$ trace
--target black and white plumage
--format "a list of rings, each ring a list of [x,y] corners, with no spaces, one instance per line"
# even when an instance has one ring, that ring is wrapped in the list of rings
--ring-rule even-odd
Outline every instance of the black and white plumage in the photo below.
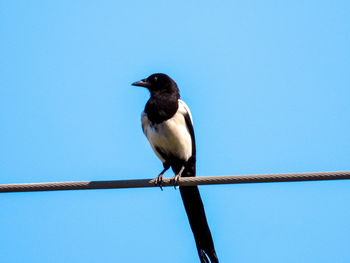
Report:
[[[163,171],[159,174],[156,181],[159,186],[162,186],[163,173],[171,167],[175,174],[172,180],[175,186],[179,177],[183,176],[188,177],[195,176],[196,168],[196,154],[195,139],[191,113],[186,103],[181,100],[178,88],[175,82],[167,75],[158,73],[154,74],[143,80],[133,83],[134,86],[140,86],[145,87],[150,91],[151,95],[142,114],[142,128],[152,148],[157,156],[162,162],[164,167]],[[198,253],[201,263],[216,263],[218,262],[210,230],[207,221],[201,197],[197,186],[190,186],[186,187],[180,187],[180,192],[195,240]]]
[[[187,162],[192,155],[192,138],[186,123],[187,121],[192,126],[192,119],[191,114],[187,106],[180,98],[178,101],[178,108],[175,114],[170,118],[159,123],[153,122],[149,119],[147,112],[142,112],[142,127],[145,134],[150,143],[152,148],[160,160],[164,163],[166,163],[169,157],[175,157],[178,159]]]

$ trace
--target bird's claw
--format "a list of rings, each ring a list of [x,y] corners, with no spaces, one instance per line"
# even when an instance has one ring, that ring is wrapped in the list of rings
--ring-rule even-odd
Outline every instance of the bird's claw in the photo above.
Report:
[[[155,185],[160,187],[160,188],[163,192],[162,184],[163,186],[163,174],[159,174],[155,180]]]
[[[171,177],[170,182],[174,187],[175,190],[177,185],[178,187],[179,177],[180,179],[180,174],[175,175],[172,179]]]

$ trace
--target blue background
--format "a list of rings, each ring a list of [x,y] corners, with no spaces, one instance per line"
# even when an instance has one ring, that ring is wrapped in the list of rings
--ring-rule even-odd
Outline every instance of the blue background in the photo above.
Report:
[[[187,1],[7,1],[1,0],[0,9],[0,183],[154,178],[162,167],[141,131],[140,114],[149,96],[147,91],[129,84],[156,72],[168,73],[178,83],[183,100],[190,106],[194,120],[198,151],[198,176],[349,170],[350,164],[350,73],[350,5],[348,1]],[[178,190],[141,189],[0,194],[0,254],[2,263],[85,262],[198,262],[195,246]],[[200,188],[219,258],[223,262],[350,263],[350,181],[204,186]]]

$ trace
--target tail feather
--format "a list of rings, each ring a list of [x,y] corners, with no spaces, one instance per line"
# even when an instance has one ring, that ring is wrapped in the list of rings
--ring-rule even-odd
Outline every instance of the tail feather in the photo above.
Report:
[[[196,243],[197,249],[201,262],[202,263],[217,263],[219,262],[216,254],[210,230],[207,221],[203,204],[199,191],[197,186],[183,186],[179,188],[183,202]],[[195,163],[192,163],[192,165],[187,165],[184,171],[183,176],[187,177],[191,176],[195,176]]]
[[[185,186],[180,188],[181,195],[185,208],[189,221],[195,240],[197,248],[198,253],[202,263],[209,263],[208,256],[212,263],[217,263],[218,261],[215,250],[210,230],[207,221],[203,205],[198,188],[199,187],[193,186]]]

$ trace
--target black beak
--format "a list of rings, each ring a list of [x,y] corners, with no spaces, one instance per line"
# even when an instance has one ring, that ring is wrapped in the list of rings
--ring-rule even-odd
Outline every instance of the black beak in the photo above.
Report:
[[[138,86],[145,87],[147,88],[151,86],[150,83],[146,80],[148,79],[142,79],[142,80],[132,83],[133,86]]]

